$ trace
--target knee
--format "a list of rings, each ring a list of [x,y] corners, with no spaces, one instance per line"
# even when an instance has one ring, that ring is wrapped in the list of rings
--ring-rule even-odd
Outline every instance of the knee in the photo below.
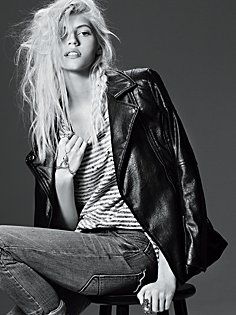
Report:
[[[12,229],[13,227],[8,225],[0,225],[0,250],[3,251],[10,246],[12,242],[11,243],[12,235],[11,236]]]
[[[6,265],[11,264],[14,262],[15,262],[14,256],[12,252],[10,247],[6,246],[4,242],[3,242],[0,237],[0,270],[3,266],[5,268]]]
[[[31,237],[27,236],[28,229],[26,231],[24,226],[8,225],[0,225],[0,258],[3,263],[3,259],[6,263],[9,261],[16,260],[20,260],[20,255],[22,252],[22,248],[23,250],[26,246],[26,240],[24,243],[24,239],[31,239],[29,238]]]

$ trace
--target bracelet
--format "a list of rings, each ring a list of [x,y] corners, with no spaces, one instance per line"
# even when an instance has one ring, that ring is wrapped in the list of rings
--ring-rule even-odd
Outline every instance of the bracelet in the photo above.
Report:
[[[68,157],[67,152],[66,152],[64,157],[63,158],[61,163],[57,166],[56,165],[56,170],[61,169],[68,169],[69,172],[74,176],[76,173],[76,171],[72,171],[69,166]]]
[[[63,166],[64,165],[58,165],[60,166],[56,166],[55,170],[56,168],[56,170],[61,169],[67,169],[69,167],[67,165]]]
[[[61,163],[57,166],[56,165],[56,169],[64,169],[68,168],[68,159],[67,152],[62,159]]]
[[[76,171],[72,171],[69,166],[69,163],[68,165],[68,169],[70,173],[71,173],[74,177],[76,173]]]
[[[68,169],[69,173],[70,172],[74,177],[76,173],[76,171],[72,171],[69,167],[68,163],[67,165],[63,166],[63,165],[56,166],[56,170],[61,169]]]

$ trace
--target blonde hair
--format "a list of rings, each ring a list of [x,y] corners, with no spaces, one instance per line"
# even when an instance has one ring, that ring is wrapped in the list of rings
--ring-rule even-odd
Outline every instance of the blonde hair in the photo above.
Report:
[[[16,64],[19,65],[23,60],[24,72],[21,84],[21,90],[23,98],[23,102],[28,104],[30,108],[30,127],[29,132],[33,150],[37,151],[40,161],[45,161],[47,152],[55,155],[58,143],[58,132],[62,127],[70,130],[68,95],[59,56],[59,46],[63,30],[62,27],[66,25],[70,14],[86,14],[94,30],[101,52],[97,57],[90,70],[90,75],[92,82],[93,88],[92,92],[93,98],[91,109],[91,121],[92,143],[97,143],[97,133],[104,125],[103,113],[107,105],[107,99],[106,95],[107,83],[106,70],[113,67],[114,51],[111,42],[111,35],[118,37],[108,29],[102,14],[102,9],[92,0],[58,0],[40,9],[33,14],[33,18],[23,32],[21,44],[17,52]]]

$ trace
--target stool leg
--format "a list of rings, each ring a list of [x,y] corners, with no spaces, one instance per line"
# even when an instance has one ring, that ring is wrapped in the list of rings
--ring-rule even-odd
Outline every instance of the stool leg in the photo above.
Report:
[[[187,307],[185,299],[181,300],[175,301],[174,302],[175,315],[188,315]]]
[[[112,306],[110,305],[100,305],[99,315],[111,315],[112,313]]]
[[[116,315],[129,315],[129,305],[117,305],[116,311]]]

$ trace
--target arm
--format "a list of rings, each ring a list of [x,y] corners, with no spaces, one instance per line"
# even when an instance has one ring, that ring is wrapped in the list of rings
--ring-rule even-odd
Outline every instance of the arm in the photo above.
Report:
[[[148,234],[149,233],[144,232],[144,233],[147,237],[148,238],[152,245],[156,256],[157,262],[159,262],[159,258],[160,250],[158,246],[157,245]]]
[[[183,217],[185,232],[186,264],[187,268],[188,278],[201,271],[206,269],[206,233],[207,219],[205,199],[197,163],[196,159],[182,123],[177,113],[166,89],[158,73],[150,69],[149,69],[152,91],[155,98],[165,110],[165,117],[166,127],[164,130],[168,143],[173,155],[173,160],[177,173],[178,192],[179,192],[181,203],[181,213]]]
[[[173,159],[173,163],[177,174],[177,187],[179,192],[181,203],[180,215],[183,216],[186,235],[185,243],[186,253],[186,261],[187,271],[192,274],[200,271],[205,264],[204,257],[206,234],[206,209],[204,197],[196,160],[181,121],[170,99],[167,91],[160,77],[155,71],[148,69],[151,91],[157,104],[163,108],[163,131],[168,142]],[[144,297],[152,300],[152,309],[154,312],[168,310],[176,288],[176,278],[162,252],[160,251],[159,255],[158,278],[156,282],[147,285],[142,288],[138,294],[141,304]]]
[[[137,296],[142,306],[144,298],[152,302],[152,312],[162,312],[169,309],[170,305],[176,289],[176,278],[173,273],[168,263],[160,249],[157,251],[155,250],[158,262],[158,276],[156,281],[143,286],[137,295]],[[158,248],[156,244],[152,241],[151,241],[153,245],[154,249]]]
[[[59,143],[58,150],[57,160],[56,162],[57,166],[63,164],[63,159],[66,155],[68,159],[68,165],[66,164],[61,168],[57,168],[55,174],[55,185],[59,208],[58,214],[54,221],[53,225],[59,228],[65,228],[71,230],[75,230],[78,223],[78,215],[75,203],[74,196],[74,183],[73,178],[74,174],[78,169],[81,163],[85,150],[87,143],[80,137],[74,135],[69,139],[66,137],[62,138]]]
[[[144,232],[150,241],[152,245],[155,252],[158,265],[158,271],[157,280],[142,287],[140,291],[138,292],[137,296],[142,306],[144,297],[150,301],[152,301],[152,312],[162,312],[169,309],[175,291],[176,285],[176,279],[165,257],[157,245],[146,232]]]
[[[78,215],[75,204],[74,197],[74,190],[73,175],[66,169],[60,169],[56,171],[55,176],[55,183],[57,196],[60,208],[60,212],[59,213],[60,217],[58,219],[58,226],[64,226],[68,229],[71,230],[75,230],[76,227],[78,223]]]

